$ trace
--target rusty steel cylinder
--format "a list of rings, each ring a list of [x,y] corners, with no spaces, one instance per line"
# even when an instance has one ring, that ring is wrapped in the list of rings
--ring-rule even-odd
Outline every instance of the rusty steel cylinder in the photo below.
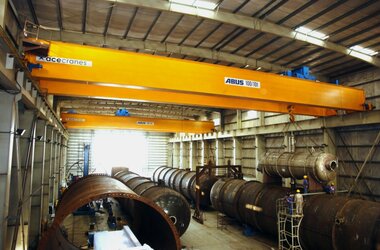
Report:
[[[179,193],[167,187],[162,186],[158,186],[157,183],[153,182],[146,178],[142,177],[135,173],[127,171],[123,171],[115,174],[116,179],[117,178],[139,195],[140,195],[152,201],[162,208],[169,217],[181,236],[185,233],[189,225],[191,216],[190,207],[186,199]]]
[[[57,207],[56,214],[53,222],[47,231],[43,234],[38,247],[40,250],[51,249],[75,249],[75,247],[62,236],[60,231],[60,225],[68,215],[92,201],[110,197],[117,199],[123,212],[130,218],[129,223],[130,228],[137,238],[142,244],[147,244],[154,249],[160,249],[164,250],[169,249],[177,250],[181,249],[181,245],[178,232],[167,214],[157,205],[151,201],[143,197],[138,195],[120,181],[109,176],[99,175],[90,175],[80,179],[69,186],[59,203]]]
[[[302,179],[304,175],[307,175],[322,183],[328,182],[335,179],[338,166],[338,160],[336,156],[326,153],[315,153],[311,154],[307,152],[300,152],[296,153],[286,152],[272,152],[265,155],[260,162],[258,168],[263,172],[271,176],[278,176],[284,178]]]
[[[172,188],[180,192],[184,196],[188,199],[195,202],[196,198],[196,192],[197,188],[196,181],[196,173],[192,171],[173,168],[163,166],[158,168],[154,171],[152,179],[156,182],[163,183],[168,187]],[[210,192],[212,187],[217,180],[216,176],[211,176],[204,174],[199,177],[199,182],[198,186],[200,193],[200,206],[206,207],[211,204],[210,199]]]
[[[377,249],[380,247],[380,203],[334,195],[327,195],[321,195],[305,196],[304,201],[305,205],[303,210],[304,214],[300,227],[300,239],[303,249],[332,249],[336,250]],[[221,179],[216,182],[211,191],[211,199],[213,207],[217,210],[230,216],[263,232],[276,236],[278,232],[277,221],[276,201],[285,197],[289,189],[277,186],[263,184],[258,182],[229,179]]]

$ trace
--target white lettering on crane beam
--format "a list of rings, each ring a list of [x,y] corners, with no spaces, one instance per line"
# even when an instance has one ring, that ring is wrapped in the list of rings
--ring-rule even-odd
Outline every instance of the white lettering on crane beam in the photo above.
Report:
[[[260,88],[260,82],[251,80],[241,79],[229,77],[224,77],[224,82],[225,84],[238,86],[245,87],[256,88]]]
[[[46,57],[36,56],[36,61],[40,62],[44,62],[61,64],[65,64],[69,65],[78,66],[92,67],[92,61],[83,60],[77,59],[66,58],[56,57]]]
[[[146,121],[137,121],[136,124],[139,125],[154,125],[154,122]]]

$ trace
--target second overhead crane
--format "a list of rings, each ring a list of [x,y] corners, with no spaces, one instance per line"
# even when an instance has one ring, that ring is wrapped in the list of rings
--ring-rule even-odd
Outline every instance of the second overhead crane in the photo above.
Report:
[[[193,105],[227,108],[262,110],[262,111],[311,115],[316,116],[328,116],[336,114],[336,110],[357,111],[362,111],[366,110],[364,90],[283,76],[275,74],[184,60],[81,45],[53,41],[49,41],[49,52],[47,58],[27,53],[27,59],[30,63],[42,65],[42,69],[33,70],[32,75],[39,79],[42,87],[50,94],[77,96],[118,98]]]

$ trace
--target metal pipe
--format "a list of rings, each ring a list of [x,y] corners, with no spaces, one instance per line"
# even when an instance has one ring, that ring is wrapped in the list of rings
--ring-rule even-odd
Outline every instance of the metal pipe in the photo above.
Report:
[[[59,229],[61,224],[67,216],[82,206],[92,201],[108,197],[113,197],[118,200],[124,212],[131,218],[129,225],[134,233],[141,243],[145,243],[155,249],[160,249],[164,250],[169,249],[181,249],[181,245],[178,233],[170,219],[164,211],[153,202],[145,198],[138,195],[128,188],[120,181],[112,177],[101,175],[91,175],[82,178],[71,185],[65,192],[57,208],[56,215],[52,224],[48,230],[43,235],[39,245],[39,249],[57,249],[53,247],[65,244],[65,241],[58,242],[60,238],[54,237]]]
[[[115,174],[115,177],[121,181],[128,187],[138,194],[154,202],[164,210],[171,220],[175,226],[181,237],[185,233],[189,225],[190,221],[191,214],[190,207],[186,199],[179,193],[167,187],[162,186],[158,186],[157,183],[153,182],[146,178],[142,177],[135,173],[127,171],[122,171]]]
[[[300,238],[303,249],[340,249],[344,250],[367,249],[377,249],[380,245],[380,203],[334,195],[316,195],[312,196],[304,196],[305,204],[303,211],[304,215],[300,229]],[[290,190],[282,187],[266,185],[253,181],[245,182],[245,181],[231,179],[217,181],[211,191],[211,197],[214,208],[231,216],[236,218],[241,222],[249,225],[259,230],[273,235],[277,235],[277,220],[276,201],[286,195]],[[226,209],[224,204],[226,201],[231,208],[237,208],[237,214]]]
[[[313,154],[302,152],[295,153],[287,152],[272,152],[266,154],[260,162],[258,166],[259,170],[271,176],[279,176],[283,178],[287,178],[302,179],[305,174],[312,177],[319,182],[328,182],[335,179],[336,175],[336,170],[338,166],[338,160],[336,156],[326,153],[313,153]]]

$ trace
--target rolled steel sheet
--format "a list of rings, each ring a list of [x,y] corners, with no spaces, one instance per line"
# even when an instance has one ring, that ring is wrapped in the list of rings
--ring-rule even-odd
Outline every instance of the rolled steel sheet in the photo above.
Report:
[[[155,170],[153,173],[152,181],[153,180],[155,182],[159,182],[159,176],[161,172],[162,171],[168,167],[166,166],[163,166],[159,167],[156,169]]]
[[[178,231],[181,237],[185,233],[190,223],[191,214],[190,207],[186,199],[182,195],[175,191],[167,187],[156,187],[148,189],[142,193],[142,197],[143,196],[153,201],[165,211],[174,224]]]
[[[172,170],[172,168],[166,168],[159,172],[157,183],[158,182],[162,182],[166,185],[167,185],[165,179],[164,179],[167,173],[168,172]]]
[[[172,168],[170,169],[163,175],[163,179],[165,183],[165,184],[167,187],[171,187],[171,182],[170,184],[171,176],[179,169]]]
[[[217,210],[223,213],[224,213],[222,201],[221,195],[222,197],[222,193],[221,191],[224,185],[229,179],[219,179],[213,186],[210,192],[210,198],[211,204],[215,210]]]
[[[258,195],[265,186],[261,183],[256,181],[250,181],[243,184],[245,185],[241,187],[241,190],[237,199],[238,207],[238,217],[237,219],[243,223],[246,224],[250,225],[258,229],[258,225],[256,220],[256,216],[257,212],[256,212],[251,209],[250,209],[252,205],[257,205],[257,199]]]
[[[334,242],[337,249],[345,249],[349,250],[360,249],[380,249],[380,204],[377,202],[373,202],[354,199],[348,202],[343,207],[337,214],[334,227],[335,238]],[[347,239],[351,239],[351,241],[347,241]]]
[[[141,184],[137,186],[134,190],[136,193],[140,195],[145,191],[150,188],[157,186],[157,184],[156,183],[152,181],[148,181],[148,182],[141,183]]]
[[[156,179],[158,175],[158,179],[164,180],[165,185],[168,187],[179,190],[179,192],[187,198],[191,200],[195,201],[196,197],[196,185],[195,181],[196,177],[196,173],[191,171],[172,168],[165,167],[167,168],[159,167],[154,173],[152,178]],[[206,175],[202,175],[199,177],[200,197],[200,206],[210,206],[210,191],[213,185],[217,181],[217,177]]]
[[[190,222],[190,217],[191,217],[189,204],[185,198],[179,193],[167,187],[159,186],[153,183],[149,180],[143,177],[138,176],[136,177],[134,173],[130,173],[132,177],[130,179],[128,173],[120,173],[118,174],[123,177],[120,179],[126,185],[137,193],[146,198],[154,202],[164,210],[168,215],[171,220],[174,224],[180,235],[182,235],[187,229]],[[165,172],[169,174],[169,171]],[[170,171],[173,173],[176,171]]]
[[[139,175],[133,172],[127,171],[120,171],[122,172],[118,172],[115,176],[116,177],[119,179],[123,180],[123,182],[126,182],[133,178],[138,177],[139,177]]]
[[[181,169],[176,169],[171,175],[169,178],[169,186],[167,186],[175,190],[175,178],[179,175],[185,171]]]
[[[344,250],[365,249],[378,249],[380,245],[380,203],[367,201],[332,195],[316,195],[304,197],[304,216],[301,223],[300,232],[300,238],[303,249],[340,249]],[[248,182],[233,180],[219,180],[213,187],[211,193],[211,198],[214,208],[221,212],[228,214],[233,214],[234,205],[229,213],[225,206],[226,201],[223,198],[224,194],[230,194],[227,203],[231,204],[235,203],[237,206],[237,216],[232,216],[242,222],[262,231],[273,235],[277,235],[277,220],[276,201],[281,198],[284,198],[289,189],[281,187],[265,185],[254,181]]]
[[[180,173],[176,175],[176,177],[174,179],[174,183],[173,187],[177,192],[181,192],[181,186],[182,180],[185,174],[189,172],[190,171],[180,171]]]
[[[335,179],[336,175],[336,171],[338,166],[338,161],[337,157],[331,154],[325,153],[316,153],[312,154],[303,152],[294,153],[286,152],[272,152],[265,155],[259,164],[259,169],[260,169],[267,174],[273,176],[279,176],[283,178],[287,178],[291,177],[297,179],[302,179],[304,175],[312,176],[316,180],[320,182],[328,182]]]
[[[246,183],[246,181],[239,179],[231,179],[226,182],[223,186],[222,190],[221,191],[221,201],[223,209],[223,213],[231,217],[238,218],[238,205],[237,201],[240,195],[240,191],[242,186]]]
[[[375,202],[366,201],[344,197],[339,197],[328,195],[309,197],[304,208],[304,217],[302,222],[300,231],[302,244],[305,248],[310,249],[375,249],[380,243],[379,225],[380,215],[380,204]]]
[[[150,180],[144,177],[139,177],[141,176],[137,177],[131,179],[124,183],[128,186],[128,187],[134,191],[137,186],[143,183],[150,181]]]
[[[276,201],[281,198],[285,197],[289,189],[275,186],[266,185],[258,194],[256,206],[262,208],[262,211],[255,214],[258,227],[261,231],[269,233],[273,235],[277,235],[277,220]]]
[[[191,189],[194,187],[195,189],[195,172],[188,172],[184,174],[181,181],[181,189],[180,187],[181,192],[180,193],[190,200],[194,200],[194,199],[191,193]]]
[[[67,216],[84,205],[92,201],[108,197],[112,197],[117,198],[121,206],[131,219],[129,223],[132,230],[141,243],[145,243],[156,249],[181,249],[180,239],[177,231],[170,219],[161,208],[151,201],[136,194],[128,188],[120,181],[114,178],[107,176],[93,175],[95,176],[88,176],[74,183],[71,187],[67,189],[66,194],[62,199],[59,204],[56,211],[56,215],[52,224],[48,230],[42,237],[39,244],[39,249],[55,249],[57,238],[54,236],[59,229],[60,225]]]
[[[210,197],[210,193],[211,189],[214,184],[218,179],[217,177],[205,175],[201,175],[199,178],[200,199],[200,205],[204,207],[210,206],[211,204]],[[196,181],[195,178],[190,187],[190,192],[192,200],[196,201]]]

